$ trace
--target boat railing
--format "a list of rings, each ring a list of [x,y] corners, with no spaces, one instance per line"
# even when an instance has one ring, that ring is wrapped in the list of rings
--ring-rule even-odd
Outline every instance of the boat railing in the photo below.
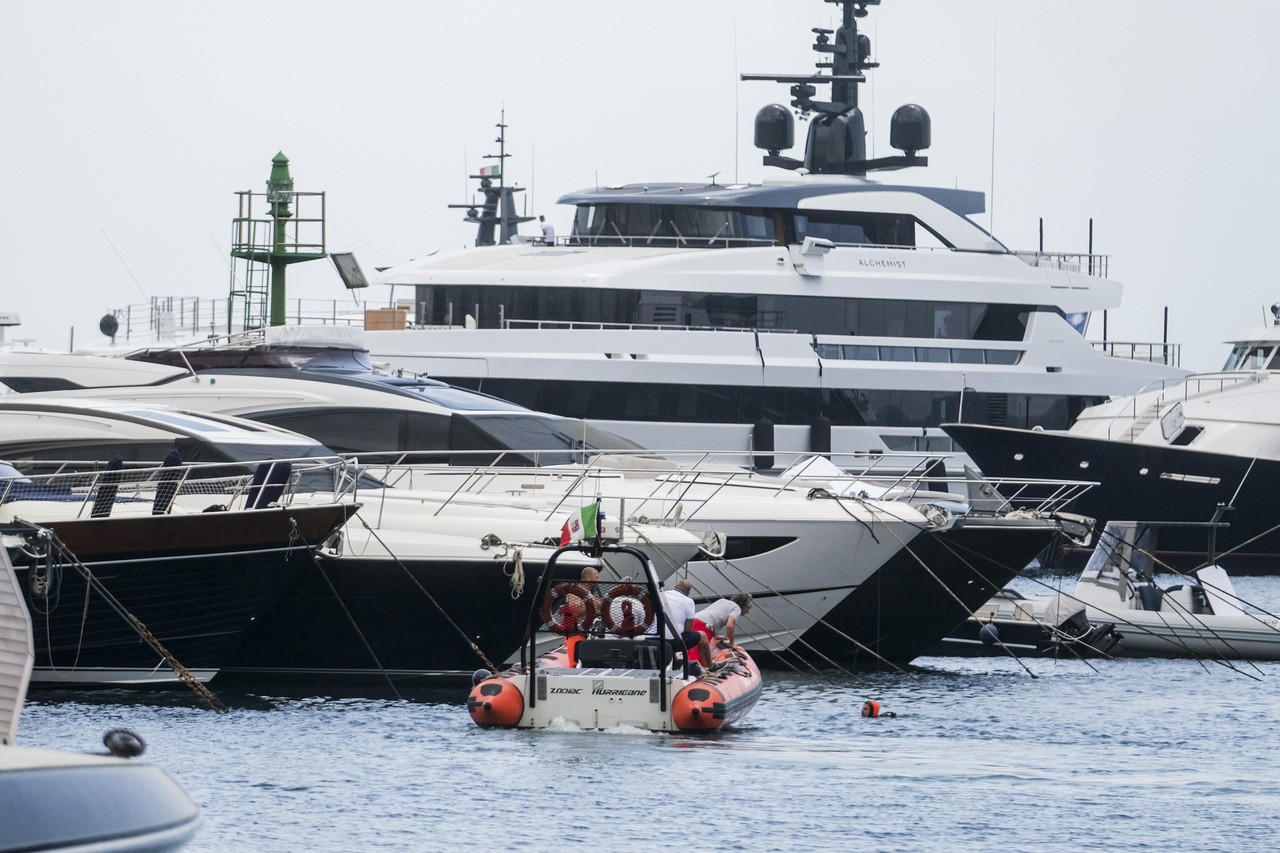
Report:
[[[674,222],[659,222],[650,233],[637,235],[625,234],[613,223],[609,221],[610,230],[606,232],[603,225],[594,233],[573,233],[568,236],[555,238],[553,245],[567,247],[688,248],[700,249],[705,248],[764,247],[775,245],[776,241],[773,237],[763,238],[726,236],[721,233],[710,235],[684,235]],[[534,238],[530,243],[551,247],[552,243],[540,238]],[[666,223],[672,230],[666,231],[661,228]]]
[[[1109,341],[1090,341],[1091,347],[1108,356],[1121,359],[1177,366],[1181,364],[1181,345],[1176,343],[1160,342],[1135,342],[1107,340]]]
[[[1014,254],[1029,265],[1035,267],[1083,273],[1104,278],[1108,277],[1109,255],[1083,253],[1070,253],[1035,251],[1015,251]]]
[[[645,451],[632,454],[612,451],[570,464],[532,465],[515,463],[515,457],[537,459],[536,451],[514,451],[507,462],[487,450],[488,457],[471,466],[457,452],[448,460],[425,461],[422,454],[359,454],[362,468],[393,488],[435,493],[439,513],[453,502],[480,498],[542,506],[550,520],[582,500],[617,499],[622,505],[623,519],[642,518],[651,523],[677,524],[689,520],[726,488],[751,489],[764,501],[786,492],[820,493],[855,501],[900,500],[915,504],[936,503],[991,515],[1022,511],[1041,515],[1068,509],[1093,483],[1084,481],[1037,480],[983,477],[971,471],[958,475],[944,472],[941,454],[887,454],[859,456],[857,467],[845,470],[823,466],[820,473],[773,475],[715,461],[717,453],[689,453],[682,462]],[[564,450],[542,451],[545,458],[564,457]],[[833,464],[847,461],[836,456]]]
[[[112,337],[118,342],[146,345],[196,340],[203,343],[234,342],[242,335],[263,335],[261,328],[245,328],[242,319],[232,316],[230,300],[223,298],[205,298],[153,297],[150,302],[125,306],[110,312],[117,320],[117,330]],[[363,327],[367,311],[389,307],[381,303],[296,298],[287,300],[285,310],[287,322],[294,325],[339,325]]]
[[[1259,382],[1259,372],[1242,373],[1237,371],[1221,371],[1212,373],[1194,374],[1171,380],[1154,380],[1126,399],[1125,404],[1114,413],[1107,427],[1107,438],[1112,439],[1120,436],[1135,437],[1135,431],[1139,432],[1160,415],[1165,408],[1179,402],[1188,402],[1197,398],[1218,396],[1230,388]],[[1160,392],[1150,399],[1146,399],[1154,390]]]
[[[690,325],[671,323],[618,323],[579,321],[503,319],[500,327],[507,329],[601,330],[618,331],[701,331],[774,334],[801,334],[795,329]],[[768,312],[760,312],[763,318],[768,319]]]
[[[214,462],[164,466],[151,463],[125,463],[123,467],[109,468],[101,462],[78,460],[7,460],[24,475],[0,478],[0,521],[19,519],[32,522],[96,518],[126,515],[164,515],[290,505],[300,492],[322,492],[337,502],[353,496],[357,481],[351,464],[341,457],[306,458],[239,462]]]

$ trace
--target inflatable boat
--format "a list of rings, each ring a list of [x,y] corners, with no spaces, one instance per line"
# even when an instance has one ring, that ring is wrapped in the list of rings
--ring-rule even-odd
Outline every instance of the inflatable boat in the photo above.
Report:
[[[713,660],[705,670],[687,656],[681,642],[664,639],[666,626],[656,574],[644,553],[625,545],[572,544],[560,548],[548,562],[533,601],[542,603],[531,612],[519,666],[493,676],[481,671],[466,703],[473,720],[482,727],[544,728],[554,725],[572,725],[588,730],[627,726],[654,731],[710,732],[738,722],[755,706],[762,688],[760,669],[744,649],[719,636],[711,643]],[[644,565],[644,582],[555,581],[555,562],[561,553],[572,550],[628,552]],[[536,637],[546,631],[565,637],[565,645],[535,657]]]

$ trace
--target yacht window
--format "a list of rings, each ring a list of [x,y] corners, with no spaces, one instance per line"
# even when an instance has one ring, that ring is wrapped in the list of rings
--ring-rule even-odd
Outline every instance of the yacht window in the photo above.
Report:
[[[880,361],[887,361],[911,362],[915,361],[915,350],[911,347],[901,347],[883,346],[879,348]]]
[[[307,435],[338,453],[388,452],[401,450],[401,433],[405,415],[380,409],[356,410],[343,408],[324,411],[315,410],[267,413],[251,416],[255,420]]]
[[[793,218],[797,242],[801,242],[807,237],[824,238],[840,244],[916,247],[918,234],[917,221],[911,215],[859,212],[813,211],[804,213],[796,213]],[[931,236],[931,240],[937,243],[937,238]]]
[[[930,347],[928,348],[916,348],[916,360],[922,362],[948,363],[950,360],[950,349]]]
[[[411,389],[430,401],[447,408],[466,411],[513,411],[522,408],[507,401],[461,389],[445,386],[424,386]]]
[[[986,364],[1013,365],[1018,363],[1022,354],[1020,351],[996,350],[984,350]]]
[[[953,348],[951,351],[951,363],[980,364],[984,363],[984,355],[982,350]]]
[[[845,359],[879,361],[879,347],[863,345],[845,345],[844,349]]]
[[[177,412],[154,410],[125,410],[120,413],[125,415],[172,425],[198,433],[207,433],[226,432],[230,428],[204,419],[190,416]]]
[[[475,316],[480,328],[564,323],[720,327],[794,330],[809,334],[998,341],[1019,341],[1024,338],[1032,305],[971,303],[943,301],[829,297],[783,294],[760,295],[552,286],[525,287],[499,286],[419,285],[417,291],[425,323],[457,325],[464,313]]]
[[[1030,311],[1026,306],[1003,304],[992,304],[985,307],[973,333],[972,337],[976,340],[1001,341],[1020,341],[1024,339]]]
[[[828,417],[834,425],[876,425],[888,427],[935,427],[944,422],[955,421],[1063,430],[1084,407],[1100,402],[1097,398],[1056,395],[1023,395],[989,394],[966,388],[962,413],[960,390],[867,390],[686,385],[682,384],[579,382],[567,380],[467,379],[455,378],[452,383],[481,385],[486,392],[511,397],[535,409],[567,417],[606,420],[635,420],[686,423],[754,423],[763,414],[778,424],[809,425],[818,414]],[[580,434],[580,425],[567,428],[571,435]],[[577,392],[568,393],[568,386],[577,386]],[[572,412],[565,407],[572,400]]]
[[[711,240],[728,238],[734,236],[729,211],[709,208],[677,206],[673,211],[673,220],[677,237],[682,237],[688,240],[695,240],[701,243]]]
[[[572,235],[594,245],[620,244],[689,247],[723,247],[750,242],[775,243],[775,230],[772,215],[761,209],[718,208],[701,206],[643,203],[613,203],[593,205],[579,205]]]
[[[1267,366],[1274,348],[1272,345],[1252,344],[1237,345],[1232,351],[1223,370],[1252,370],[1261,369]]]

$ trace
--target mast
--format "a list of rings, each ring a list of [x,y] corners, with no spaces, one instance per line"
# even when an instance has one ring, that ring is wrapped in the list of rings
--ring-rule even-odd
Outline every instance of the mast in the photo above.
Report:
[[[505,152],[505,108],[496,127],[500,130],[496,141],[500,153],[483,155],[484,159],[497,160],[496,165],[479,169],[479,173],[468,177],[480,180],[480,189],[484,196],[483,206],[478,209],[474,202],[467,204],[449,204],[448,208],[460,208],[468,211],[463,221],[477,225],[476,246],[488,246],[511,243],[517,235],[519,223],[531,221],[534,217],[517,215],[514,203],[514,193],[523,192],[523,188],[505,185],[505,159],[511,156]]]
[[[766,106],[756,115],[755,146],[767,151],[765,165],[817,174],[865,175],[869,171],[927,165],[927,159],[916,154],[930,146],[930,125],[928,113],[915,103],[898,108],[891,120],[891,146],[904,151],[904,155],[867,160],[865,121],[858,104],[858,85],[867,81],[864,72],[879,65],[871,60],[870,38],[858,32],[857,21],[867,15],[869,6],[879,5],[880,0],[825,0],[842,6],[842,25],[835,31],[814,27],[815,41],[813,48],[820,56],[815,74],[741,74],[742,80],[764,80],[790,84],[791,107],[799,111],[801,119],[810,121],[803,160],[783,156],[780,152],[794,145],[794,117],[787,108],[777,104]],[[830,101],[815,100],[819,85],[831,87]]]

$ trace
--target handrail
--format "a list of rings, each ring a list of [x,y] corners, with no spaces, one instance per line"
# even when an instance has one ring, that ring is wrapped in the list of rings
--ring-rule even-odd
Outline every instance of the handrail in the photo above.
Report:
[[[1193,374],[1174,380],[1161,379],[1149,382],[1125,400],[1132,408],[1132,414],[1127,413],[1126,407],[1120,407],[1107,423],[1107,438],[1111,440],[1116,422],[1122,417],[1129,418],[1129,429],[1150,411],[1174,399],[1170,394],[1181,389],[1180,402],[1188,402],[1194,398],[1215,396],[1225,392],[1228,388],[1255,382],[1258,371],[1243,373],[1236,371],[1218,371]],[[1160,392],[1139,414],[1137,409],[1138,399],[1154,391]],[[1190,391],[1193,382],[1197,390]],[[1269,376],[1271,371],[1260,371]],[[1206,390],[1205,385],[1211,386]]]
[[[435,492],[440,505],[435,514],[461,499],[510,500],[532,501],[549,520],[564,512],[566,503],[576,500],[622,499],[629,518],[646,518],[652,523],[686,523],[729,487],[753,489],[765,500],[789,492],[808,492],[818,486],[835,493],[849,491],[851,500],[886,500],[979,502],[986,506],[994,501],[1000,511],[1026,509],[1042,513],[1061,511],[1096,483],[1091,481],[997,478],[939,473],[924,464],[908,470],[876,469],[889,463],[879,457],[863,470],[836,476],[789,477],[785,480],[733,466],[715,467],[683,465],[675,461],[651,459],[641,468],[599,466],[591,464],[558,465],[545,467],[416,463],[403,463],[403,454],[395,454],[399,458],[386,463],[387,480],[394,488]],[[494,494],[495,487],[505,487],[510,499]],[[855,496],[868,489],[875,493],[865,498]],[[371,461],[369,453],[360,455],[365,464]],[[607,455],[626,458],[625,452]]]
[[[304,476],[319,473],[327,475],[333,501],[345,500],[354,495],[358,479],[354,474],[353,463],[338,456],[181,464],[167,467],[149,463],[126,463],[119,469],[107,470],[100,461],[7,459],[24,476],[0,478],[0,506],[15,501],[49,503],[47,517],[83,517],[98,495],[112,489],[115,498],[110,503],[135,504],[140,511],[153,512],[160,490],[171,490],[172,498],[160,514],[171,514],[182,498],[193,504],[192,496],[204,495],[219,500],[221,506],[229,507],[245,497],[253,481],[253,470],[261,464],[291,464],[291,474],[277,503],[288,507],[300,493]],[[54,467],[54,473],[27,473],[35,468]],[[58,505],[69,511],[71,504],[77,505],[75,512],[55,511]],[[36,507],[24,507],[23,513],[29,514]],[[308,486],[315,484],[314,478],[308,478]]]
[[[1144,361],[1150,363],[1160,363],[1172,366],[1180,366],[1181,358],[1181,344],[1164,342],[1141,342],[1109,340],[1105,341],[1089,341],[1092,347],[1109,357],[1134,361]],[[1138,354],[1145,351],[1145,357]],[[1122,352],[1127,349],[1128,356]]]

